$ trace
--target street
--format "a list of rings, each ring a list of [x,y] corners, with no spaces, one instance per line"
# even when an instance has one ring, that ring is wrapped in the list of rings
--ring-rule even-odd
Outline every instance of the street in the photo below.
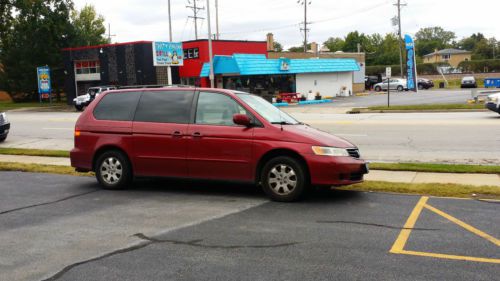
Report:
[[[500,149],[495,149],[500,143],[500,115],[490,112],[409,113],[355,114],[328,113],[329,108],[317,106],[309,108],[307,113],[296,112],[291,114],[297,119],[312,126],[326,131],[349,140],[359,146],[363,157],[371,161],[397,161],[402,162],[409,161],[451,163],[493,164],[500,164]],[[70,150],[73,146],[73,135],[74,125],[80,113],[74,112],[9,112],[9,118],[12,122],[10,134],[6,142],[2,143],[0,147],[13,147]],[[374,97],[352,97],[348,99],[369,98]]]
[[[493,280],[498,277],[499,250],[500,222],[498,202],[345,191],[325,191],[313,193],[306,201],[292,204],[269,202],[261,191],[251,186],[199,182],[145,181],[136,183],[133,188],[121,191],[108,191],[99,189],[94,178],[13,172],[1,172],[0,193],[0,243],[3,253],[0,257],[1,280],[279,280]]]

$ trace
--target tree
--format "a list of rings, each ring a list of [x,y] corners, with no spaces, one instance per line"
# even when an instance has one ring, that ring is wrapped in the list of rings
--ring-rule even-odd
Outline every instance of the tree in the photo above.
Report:
[[[288,50],[290,52],[304,52],[304,48],[302,44],[301,46],[290,47]],[[307,49],[309,50],[311,49],[311,45],[309,42],[307,45]]]
[[[382,39],[380,35],[376,34],[370,36],[371,46],[373,52],[368,52],[367,54],[366,63],[369,65],[390,65],[399,64],[399,38],[394,33],[389,33]],[[377,35],[379,36],[373,36]]]
[[[276,41],[274,41],[273,44],[273,50],[276,52],[281,52],[283,51],[283,47],[282,44]]]
[[[11,26],[2,38],[2,50],[0,54],[0,61],[3,65],[4,72],[0,73],[2,83],[1,87],[8,91],[12,95],[19,93],[29,94],[33,100],[36,96],[36,66],[49,65],[54,70],[62,65],[61,48],[69,47],[74,35],[69,18],[73,5],[72,0],[12,0],[11,15],[14,15]],[[53,87],[57,88],[62,86],[63,77],[53,77]]]
[[[72,11],[71,16],[71,20],[74,28],[75,36],[75,40],[71,45],[78,46],[84,46],[97,45],[102,44],[109,43],[109,40],[105,36],[106,29],[104,25],[104,17],[97,14],[93,5],[86,5],[79,11]]]
[[[345,43],[344,39],[343,39],[339,37],[330,37],[323,43],[329,50],[331,52],[342,51],[343,48]]]
[[[345,42],[343,46],[342,51],[347,52],[357,52],[358,50],[358,45],[359,43],[362,47],[365,42],[366,44],[366,37],[364,33],[360,33],[357,31],[352,32],[348,33],[344,40]]]
[[[422,56],[433,52],[437,49],[442,49],[452,47],[451,43],[456,37],[454,32],[444,30],[442,27],[436,27],[430,27],[422,28],[415,34],[415,38],[416,50],[417,55]]]

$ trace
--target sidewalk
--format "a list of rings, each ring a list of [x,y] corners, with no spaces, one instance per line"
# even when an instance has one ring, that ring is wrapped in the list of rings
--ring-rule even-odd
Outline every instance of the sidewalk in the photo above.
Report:
[[[365,180],[374,181],[401,182],[402,183],[446,183],[470,185],[479,186],[484,185],[500,187],[500,175],[496,174],[474,174],[452,173],[431,173],[423,172],[401,171],[393,171],[371,170],[369,174],[365,176]],[[53,165],[70,166],[70,162],[69,158],[53,157],[27,156],[11,155],[0,155],[0,162],[10,162],[38,164]]]

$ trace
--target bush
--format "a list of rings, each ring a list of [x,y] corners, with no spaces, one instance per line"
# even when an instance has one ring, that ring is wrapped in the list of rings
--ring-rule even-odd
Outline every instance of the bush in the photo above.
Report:
[[[480,60],[464,61],[459,64],[459,68],[462,68],[464,72],[484,73],[493,72],[500,72],[500,59],[489,59],[487,60]]]
[[[417,71],[418,75],[434,75],[439,74],[438,70],[437,69],[438,66],[451,66],[447,63],[423,63],[421,64],[417,64]],[[384,76],[386,66],[384,65],[376,65],[374,66],[367,66],[366,69],[366,75],[374,75],[383,74]],[[400,66],[398,65],[389,65],[392,69],[392,76],[399,76],[401,75],[400,70]],[[406,71],[405,67],[403,71]]]

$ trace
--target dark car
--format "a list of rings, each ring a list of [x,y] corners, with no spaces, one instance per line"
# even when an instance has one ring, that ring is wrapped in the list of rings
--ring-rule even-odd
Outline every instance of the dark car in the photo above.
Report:
[[[378,76],[365,76],[365,89],[368,90],[372,89],[373,86],[378,83],[382,81],[381,80]]]
[[[434,82],[432,80],[423,78],[419,78],[418,81],[418,89],[420,90],[425,89],[429,89],[434,87]]]
[[[368,165],[360,156],[358,148],[346,140],[313,128],[296,120],[259,96],[225,89],[195,88],[160,88],[156,89],[133,89],[108,91],[98,96],[80,116],[75,126],[75,146],[70,153],[71,165],[79,171],[95,171],[97,180],[104,188],[115,189],[126,187],[135,177],[149,177],[192,178],[253,183],[261,186],[268,196],[277,201],[293,201],[298,199],[312,186],[340,186],[362,182],[364,174],[368,173]]]
[[[0,142],[2,142],[6,139],[10,129],[10,124],[9,120],[8,120],[5,112],[0,112]]]

